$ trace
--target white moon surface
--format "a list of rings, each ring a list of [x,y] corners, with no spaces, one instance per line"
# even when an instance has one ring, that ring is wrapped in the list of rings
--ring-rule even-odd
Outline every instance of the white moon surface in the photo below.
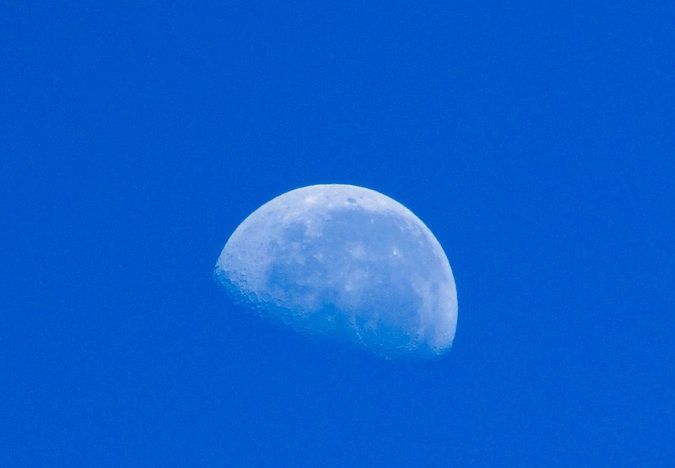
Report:
[[[377,191],[350,185],[329,184],[309,186],[290,191],[273,199],[256,210],[241,223],[228,240],[216,264],[215,275],[228,291],[267,318],[282,322],[301,332],[333,338],[343,342],[354,343],[385,357],[439,355],[451,346],[455,333],[457,317],[457,300],[455,283],[449,262],[440,244],[422,221],[403,205]]]

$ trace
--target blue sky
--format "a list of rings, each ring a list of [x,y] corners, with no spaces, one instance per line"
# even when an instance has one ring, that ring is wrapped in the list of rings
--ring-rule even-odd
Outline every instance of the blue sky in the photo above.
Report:
[[[673,323],[675,270],[673,196],[675,157],[674,8],[667,2],[585,2],[539,5],[509,2],[206,2],[35,4],[9,1],[0,6],[0,163],[3,228],[0,345],[0,456],[3,466],[267,466],[271,465],[492,466],[595,465],[669,466],[673,461]],[[460,315],[453,349],[439,361],[398,364],[308,340],[254,319],[233,305],[212,282],[212,268],[227,238],[246,215],[271,198],[293,188],[320,183],[349,183],[379,190],[406,205],[429,226],[448,253],[457,284]]]

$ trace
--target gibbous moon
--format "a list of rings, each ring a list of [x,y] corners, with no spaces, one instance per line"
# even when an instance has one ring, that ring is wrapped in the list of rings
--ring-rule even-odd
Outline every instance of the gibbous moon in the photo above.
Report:
[[[356,344],[385,357],[432,356],[440,354],[451,346],[455,333],[457,314],[456,288],[449,262],[440,244],[425,224],[403,205],[376,191],[356,186],[332,184],[309,186],[290,191],[273,199],[256,210],[241,223],[228,240],[216,264],[215,277],[230,293],[265,317],[285,324],[300,332]]]

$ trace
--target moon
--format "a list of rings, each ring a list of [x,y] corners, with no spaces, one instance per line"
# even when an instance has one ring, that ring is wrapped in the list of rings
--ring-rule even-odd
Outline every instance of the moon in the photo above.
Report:
[[[408,356],[431,357],[441,354],[453,344],[457,319],[457,297],[455,283],[449,262],[440,244],[423,222],[402,204],[376,191],[352,185],[329,184],[309,186],[289,191],[264,204],[244,220],[231,235],[215,265],[215,278],[235,298],[268,319],[285,324],[301,333],[324,337],[359,346],[387,358]]]

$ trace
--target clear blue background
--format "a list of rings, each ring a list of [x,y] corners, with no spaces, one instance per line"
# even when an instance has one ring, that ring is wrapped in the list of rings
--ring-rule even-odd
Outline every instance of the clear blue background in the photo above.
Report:
[[[2,466],[266,466],[319,465],[498,466],[673,466],[673,325],[675,270],[673,186],[675,179],[675,10],[670,2],[358,2],[9,2],[0,6],[0,193],[2,197],[0,315],[0,457]],[[460,309],[455,346],[442,360],[416,364],[389,362],[309,341],[260,322],[234,307],[212,282],[212,268],[225,241],[243,218],[268,199],[299,186],[331,182],[364,185],[396,198],[424,220],[444,246],[457,280]]]

